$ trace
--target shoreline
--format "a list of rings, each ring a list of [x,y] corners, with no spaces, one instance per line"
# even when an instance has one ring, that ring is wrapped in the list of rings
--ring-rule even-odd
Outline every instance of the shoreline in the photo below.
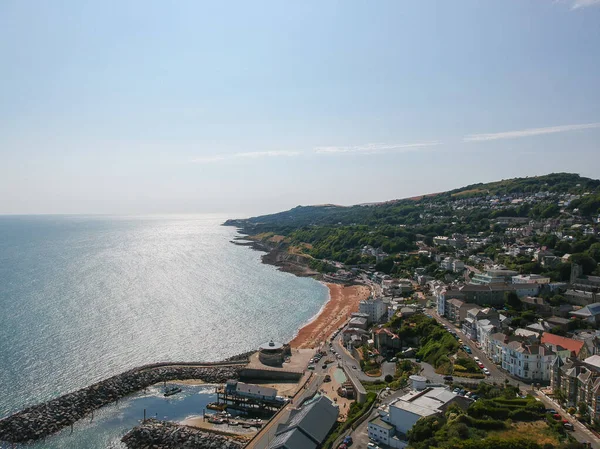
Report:
[[[348,285],[322,281],[321,274],[309,268],[305,263],[305,259],[289,253],[279,245],[271,244],[254,239],[242,229],[237,228],[238,235],[230,243],[240,246],[246,246],[258,251],[265,252],[261,257],[261,263],[275,266],[281,271],[289,273],[299,277],[311,277],[327,287],[329,291],[329,297],[316,314],[298,328],[289,344],[292,348],[299,349],[316,348],[326,341],[332,333],[344,324],[350,318],[350,314],[358,311],[360,301],[369,297],[371,292],[368,286],[361,284],[354,284]]]
[[[289,343],[292,348],[299,349],[316,348],[326,341],[332,333],[340,327],[350,318],[350,314],[358,311],[359,303],[362,299],[367,299],[370,293],[370,289],[366,286],[362,285],[357,285],[345,286],[340,284],[328,283],[322,283],[329,288],[330,294],[330,298],[313,318],[299,329],[296,335]]]

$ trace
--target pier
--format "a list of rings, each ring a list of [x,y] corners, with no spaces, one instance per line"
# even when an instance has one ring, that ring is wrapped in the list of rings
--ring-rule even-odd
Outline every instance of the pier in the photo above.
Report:
[[[157,383],[176,380],[200,379],[208,383],[223,383],[229,379],[238,378],[240,371],[248,360],[216,363],[164,363],[149,365],[133,369],[73,392],[41,404],[35,405],[0,420],[0,440],[12,443],[23,443],[41,439],[71,425],[95,410]]]

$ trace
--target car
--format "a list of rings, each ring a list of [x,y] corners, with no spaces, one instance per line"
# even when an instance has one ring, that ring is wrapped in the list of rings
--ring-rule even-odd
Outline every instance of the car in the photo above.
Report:
[[[463,343],[462,339],[459,338],[458,341],[461,345]]]
[[[553,414],[557,414],[557,411],[555,409],[551,408],[547,408],[546,411],[546,413],[549,413],[555,415]]]
[[[473,356],[473,360],[476,362],[480,362],[480,361],[479,357],[475,356],[474,358]]]
[[[478,364],[477,362],[478,367],[482,369],[486,367],[482,364],[484,363],[479,362]]]
[[[491,375],[490,371],[486,368],[484,368],[481,370],[485,373],[484,374],[489,376],[490,375]]]
[[[569,422],[563,424],[564,428],[568,430],[573,431],[575,430],[573,424]]]
[[[442,378],[446,381],[453,381],[453,376],[447,375]]]
[[[349,435],[344,438],[343,443],[347,445],[352,445],[353,441],[352,437]]]
[[[307,369],[310,370],[315,370],[315,365],[312,364],[308,366]]]
[[[322,365],[322,368],[325,369],[327,368],[327,364],[326,363]]]
[[[456,388],[453,390],[453,394],[454,393],[458,394],[460,392],[460,388]]]
[[[356,370],[358,368],[356,367],[358,366],[354,365],[351,367]]]

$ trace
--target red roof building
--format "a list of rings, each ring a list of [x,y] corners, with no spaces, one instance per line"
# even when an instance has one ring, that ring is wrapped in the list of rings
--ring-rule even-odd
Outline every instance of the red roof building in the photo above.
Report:
[[[578,357],[585,343],[581,341],[568,338],[546,332],[544,332],[541,339],[541,343],[560,347],[571,351],[574,356]]]

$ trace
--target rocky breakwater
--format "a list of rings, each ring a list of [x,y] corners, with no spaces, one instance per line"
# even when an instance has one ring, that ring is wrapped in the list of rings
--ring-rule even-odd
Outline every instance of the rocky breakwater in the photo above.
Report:
[[[150,419],[141,425],[134,428],[121,439],[129,449],[144,449],[148,448],[159,449],[183,448],[194,449],[240,449],[245,445],[241,442],[225,436],[209,433],[185,426],[178,425],[170,422],[164,422]]]
[[[96,409],[114,402],[121,398],[157,383],[165,381],[193,379],[200,379],[208,383],[222,383],[231,378],[238,378],[242,365],[219,366],[215,364],[211,366],[195,366],[191,364],[157,364],[133,369],[79,390],[41,404],[33,406],[0,420],[0,440],[15,443],[21,443],[40,439],[71,425]]]

